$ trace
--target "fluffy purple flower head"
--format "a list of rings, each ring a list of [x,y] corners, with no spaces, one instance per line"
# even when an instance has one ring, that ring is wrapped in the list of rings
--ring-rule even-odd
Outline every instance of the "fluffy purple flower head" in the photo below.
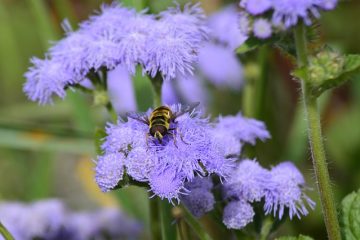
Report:
[[[123,153],[110,153],[112,154],[107,154],[98,158],[97,164],[95,170],[96,173],[95,178],[98,185],[103,192],[104,192],[108,191],[117,186],[118,182],[122,180],[124,172],[124,163],[125,157]]]
[[[305,205],[307,204],[313,210],[316,204],[304,193],[305,187],[305,180],[300,172],[293,163],[289,162],[284,162],[271,169],[271,175],[272,189],[268,191],[265,195],[265,202],[264,209],[267,214],[273,212],[274,216],[279,215],[277,216],[281,219],[283,216],[286,207],[289,211],[290,220],[295,214],[299,219],[303,215],[307,215],[308,211]]]
[[[145,69],[151,77],[155,77],[159,72],[165,80],[173,79],[178,75],[193,74],[193,65],[197,60],[197,54],[201,45],[207,38],[207,28],[205,27],[204,14],[198,4],[191,6],[188,3],[182,11],[178,5],[176,8],[171,8],[159,14],[161,19],[151,26],[152,30],[148,38],[144,66],[145,64]]]
[[[60,62],[63,65],[67,72],[71,73],[73,76],[73,81],[79,82],[84,78],[90,69],[89,60],[87,56],[87,51],[90,45],[92,40],[90,36],[86,32],[80,31],[71,31],[70,29],[66,29],[66,34],[65,38],[59,41],[52,46],[49,50],[49,56],[56,61]]]
[[[199,218],[209,211],[213,210],[215,202],[215,199],[213,194],[211,191],[213,184],[209,177],[195,177],[192,181],[185,184],[185,188],[190,192],[181,196],[180,199],[195,217]]]
[[[225,158],[223,144],[212,138],[212,127],[207,118],[203,118],[198,110],[194,110],[191,112],[186,112],[182,115],[178,117],[171,123],[170,127],[176,131],[165,134],[161,143],[156,139],[149,135],[149,125],[137,119],[137,116],[129,117],[127,122],[121,121],[114,125],[110,124],[106,130],[107,136],[102,146],[105,155],[99,159],[99,163],[104,163],[104,165],[100,165],[99,169],[109,169],[121,165],[114,163],[117,161],[123,161],[127,174],[135,180],[148,183],[152,192],[162,198],[173,199],[178,199],[179,194],[184,191],[184,183],[190,181],[198,174],[216,174],[222,177],[227,177],[233,165],[233,160]],[[169,106],[174,114],[178,113],[184,108],[180,105]],[[105,161],[100,162],[103,158],[108,159],[116,158],[114,154],[119,154],[120,160],[114,159],[105,166]],[[150,110],[143,116],[149,118],[152,110]],[[112,183],[116,184],[117,179],[110,177],[114,180]],[[107,171],[100,171],[100,176]],[[111,188],[106,189],[106,185],[104,190],[110,190]],[[110,183],[109,187],[113,187]]]
[[[223,223],[228,227],[226,228],[235,229],[241,229],[254,220],[253,219],[253,218],[255,214],[253,209],[251,205],[245,201],[232,201],[228,203],[224,209],[223,216]]]
[[[238,47],[245,42],[248,37],[244,32],[240,31],[238,24],[238,19],[239,17],[238,12],[235,6],[230,6],[212,15],[208,18],[207,24],[211,31],[210,36],[216,41],[221,43],[227,46],[232,50],[236,49]]]
[[[164,11],[159,14],[164,25],[166,25],[171,28],[175,28],[178,33],[184,35],[188,35],[191,40],[194,44],[198,44],[207,39],[208,39],[208,35],[209,31],[205,24],[206,16],[203,10],[200,6],[200,3],[195,4],[187,3],[182,10],[180,6],[177,3],[175,7],[171,7]]]
[[[246,159],[241,161],[233,172],[227,182],[224,183],[223,187],[223,191],[225,198],[231,199],[244,200],[249,202],[260,201],[262,197],[264,197],[266,190],[271,188],[272,183],[268,180],[272,177],[269,171],[261,167],[257,161],[251,160]]]
[[[241,0],[240,4],[249,14],[254,15],[259,15],[271,10],[272,12],[272,21],[274,25],[280,26],[284,26],[285,28],[289,28],[297,24],[299,20],[303,20],[307,25],[311,24],[311,16],[318,18],[320,17],[319,10],[331,10],[335,8],[338,0]]]
[[[136,10],[123,7],[120,3],[114,1],[111,5],[103,4],[98,12],[94,15],[90,16],[89,20],[84,21],[80,24],[80,28],[86,30],[90,31],[94,33],[99,32],[108,31],[120,34],[124,31],[123,30],[129,22],[129,18],[130,19],[136,15]]]
[[[270,133],[268,132],[264,123],[258,120],[253,119],[244,117],[239,113],[235,116],[231,116],[219,117],[215,129],[220,132],[223,132],[223,135],[226,136],[232,135],[234,137],[239,141],[243,143],[247,143],[255,145],[257,138],[263,141],[270,138]],[[233,130],[229,135],[229,129]]]
[[[261,39],[265,39],[271,37],[272,31],[272,27],[270,22],[265,19],[261,18],[257,19],[256,19],[253,24],[253,31],[255,36]]]
[[[198,64],[200,72],[216,86],[225,87],[229,87],[237,90],[241,88],[243,81],[243,69],[241,64],[237,58],[236,55],[232,49],[218,44],[211,43],[207,43],[201,49],[199,55],[199,60]]]
[[[66,93],[64,88],[69,84],[73,83],[73,74],[67,70],[61,62],[51,59],[44,59],[32,58],[31,61],[33,65],[25,75],[27,82],[24,84],[23,89],[29,99],[33,101],[37,101],[41,104],[49,104],[53,103],[52,96],[55,95],[59,96],[61,99],[65,97]]]

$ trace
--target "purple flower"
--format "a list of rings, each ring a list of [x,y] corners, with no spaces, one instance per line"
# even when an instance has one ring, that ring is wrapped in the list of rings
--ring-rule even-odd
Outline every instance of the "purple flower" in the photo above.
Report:
[[[110,153],[112,154],[107,154],[99,157],[97,163],[95,171],[96,173],[95,178],[97,183],[102,191],[104,192],[108,191],[117,186],[118,182],[122,180],[124,172],[124,165],[125,157],[123,153]]]
[[[218,44],[208,43],[200,50],[199,57],[199,69],[206,78],[211,81],[214,85],[218,86],[222,86],[229,87],[233,89],[237,89],[241,88],[243,81],[243,69],[241,64],[233,50],[228,47],[225,47]]]
[[[247,225],[249,223],[253,221],[253,218],[255,214],[253,209],[251,205],[248,203],[244,201],[232,201],[228,203],[224,209],[223,216],[223,223],[228,227],[226,228],[237,229],[241,229]]]
[[[63,65],[67,72],[71,73],[74,81],[78,82],[82,80],[86,75],[91,68],[87,54],[87,50],[91,43],[91,39],[89,35],[85,32],[75,31],[66,32],[66,37],[53,45],[49,50],[49,56],[56,61],[61,63]]]
[[[215,129],[220,132],[222,132],[224,136],[231,136],[235,137],[239,141],[243,143],[247,143],[255,145],[257,138],[263,141],[270,138],[270,133],[268,132],[264,123],[260,121],[254,119],[248,118],[243,117],[239,112],[236,116],[231,116],[219,117],[218,122]],[[230,128],[232,130],[230,134],[228,133]]]
[[[107,131],[107,136],[102,147],[106,155],[98,159],[100,172],[96,173],[104,180],[105,184],[98,184],[104,190],[110,190],[118,179],[116,173],[106,178],[106,172],[117,173],[109,170],[113,168],[120,168],[122,161],[126,169],[127,174],[135,180],[148,183],[152,192],[162,198],[166,198],[169,200],[178,199],[179,194],[183,192],[185,182],[190,181],[198,174],[213,173],[226,178],[233,165],[233,159],[225,159],[223,145],[212,138],[212,128],[207,119],[202,117],[197,109],[193,111],[185,113],[177,118],[171,123],[170,128],[175,129],[176,132],[165,134],[161,144],[153,137],[149,135],[149,126],[140,120],[129,118],[127,122],[120,121],[115,125],[109,124]],[[173,113],[179,112],[182,107],[179,105],[172,105],[171,108]],[[144,116],[148,118],[150,115],[151,109]],[[104,159],[110,159],[105,162]]]
[[[262,14],[268,11],[273,10],[272,15],[272,21],[274,25],[279,26],[285,26],[285,28],[291,27],[297,24],[299,20],[303,20],[307,25],[311,24],[311,17],[319,18],[320,16],[319,10],[331,10],[335,8],[338,0],[240,0],[240,6],[244,7],[246,11],[250,14],[255,15]]]
[[[25,205],[20,203],[4,203],[0,204],[0,216],[3,223],[14,236],[17,239],[29,240],[37,238],[46,239],[55,239],[62,227],[65,221],[65,206],[58,200],[52,199],[54,200],[47,200],[39,201],[29,205]]]
[[[272,5],[272,1],[270,0],[244,0],[240,1],[240,6],[246,9],[246,11],[250,13],[250,14],[257,15],[263,13],[269,9],[270,9]]]
[[[316,204],[304,193],[305,187],[305,181],[302,175],[292,162],[284,162],[271,169],[271,181],[274,187],[266,193],[265,198],[265,202],[264,209],[267,214],[273,212],[274,216],[277,215],[281,219],[284,213],[285,208],[289,209],[289,214],[291,220],[295,214],[299,219],[303,215],[307,215],[308,211],[305,205],[305,202],[313,210]]]
[[[260,18],[258,19],[256,19],[253,24],[253,31],[255,36],[261,39],[265,39],[271,37],[272,31],[272,27],[270,23],[266,19]]]
[[[131,219],[116,209],[103,209],[98,211],[74,213],[69,211],[60,200],[54,199],[47,199],[28,204],[13,202],[0,203],[0,217],[2,222],[12,234],[15,239],[24,240],[40,239],[53,240],[64,240],[62,239],[73,240],[104,239],[106,238],[117,239],[138,239],[141,232],[141,225],[137,222]]]
[[[126,112],[132,111],[136,111],[137,105],[135,95],[135,91],[132,79],[129,73],[126,68],[122,65],[118,65],[115,69],[108,72],[107,86],[110,99],[113,106],[117,113],[122,114]]]
[[[46,59],[42,60],[37,58],[32,58],[31,61],[33,65],[25,75],[27,81],[24,85],[23,89],[29,99],[33,101],[37,101],[41,104],[48,104],[53,102],[52,97],[54,95],[58,95],[61,99],[65,97],[66,93],[64,88],[69,84],[73,83],[73,76],[71,72],[68,72],[60,62],[54,60]]]
[[[232,50],[236,49],[238,47],[245,42],[248,36],[241,31],[238,25],[239,17],[236,7],[232,5],[210,16],[207,23],[211,31],[210,36],[217,42],[219,42],[227,46]]]
[[[24,91],[31,100],[46,104],[52,102],[52,95],[57,95],[61,98],[65,98],[65,88],[72,84],[80,83],[85,80],[90,71],[97,73],[101,69],[107,71],[114,69],[120,64],[126,67],[130,74],[134,74],[137,65],[142,65],[143,71],[154,77],[160,73],[166,80],[171,79],[178,75],[192,74],[199,50],[202,44],[207,38],[208,30],[205,24],[205,16],[198,4],[185,6],[183,10],[178,6],[163,12],[157,17],[143,11],[138,13],[133,9],[124,8],[121,4],[114,3],[110,5],[103,5],[100,12],[80,24],[79,30],[73,31],[68,22],[64,22],[65,37],[53,45],[48,52],[45,60],[33,59],[33,65],[26,74],[27,81],[24,87]]]
[[[151,77],[155,77],[159,73],[163,76],[164,80],[174,79],[178,75],[193,74],[193,65],[197,60],[197,53],[202,43],[207,37],[207,32],[203,20],[204,16],[202,11],[198,5],[186,5],[183,11],[178,7],[174,8],[170,8],[160,14],[161,19],[151,26],[153,30],[150,34],[148,39],[145,59],[144,63],[145,69]]]
[[[245,160],[241,161],[233,172],[227,182],[224,183],[223,188],[223,192],[225,197],[231,199],[244,200],[249,202],[260,201],[262,197],[264,197],[266,190],[271,188],[272,183],[268,180],[271,179],[271,172],[261,167],[257,161],[251,160]]]
[[[65,238],[59,238],[59,240],[68,239],[78,240],[101,239],[138,239],[141,232],[142,228],[141,224],[125,215],[117,209],[113,208],[105,208],[100,210],[92,211],[74,212],[67,214],[64,229],[68,232],[71,237]]]
[[[196,177],[192,181],[185,184],[185,188],[190,192],[188,194],[182,195],[180,199],[189,210],[195,217],[199,218],[214,208],[215,200],[214,196],[211,191],[213,184],[210,178]]]
[[[209,29],[205,26],[206,16],[203,10],[200,6],[200,3],[193,4],[189,3],[185,4],[184,8],[182,11],[180,5],[175,3],[177,7],[171,7],[164,11],[159,14],[161,18],[162,23],[166,26],[175,29],[179,34],[183,35],[187,35],[193,44],[198,44],[207,39],[208,37]]]

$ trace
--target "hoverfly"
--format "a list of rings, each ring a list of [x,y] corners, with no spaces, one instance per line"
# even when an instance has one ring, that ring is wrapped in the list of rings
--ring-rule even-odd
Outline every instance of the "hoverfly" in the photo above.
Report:
[[[188,112],[192,112],[200,103],[196,103],[189,105],[182,105],[180,110],[174,113],[169,107],[164,105],[156,108],[152,111],[149,118],[146,113],[127,113],[127,117],[137,120],[149,126],[149,131],[147,137],[149,135],[157,139],[161,144],[165,135],[169,134],[174,136],[174,143],[176,146],[176,128],[171,128],[172,123],[176,123],[176,118]],[[180,133],[180,137],[183,141],[181,134]]]

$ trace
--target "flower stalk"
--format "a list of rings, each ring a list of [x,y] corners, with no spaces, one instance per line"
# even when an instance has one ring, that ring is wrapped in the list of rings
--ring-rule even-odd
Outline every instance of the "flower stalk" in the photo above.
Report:
[[[330,240],[337,240],[341,239],[340,231],[331,184],[330,178],[327,166],[321,131],[320,115],[319,114],[317,102],[317,98],[311,95],[310,84],[305,79],[301,79],[301,86],[308,128],[308,136],[311,150],[317,185],[320,196],[323,214],[328,235]],[[294,31],[295,42],[296,46],[298,67],[303,67],[308,65],[307,43],[306,42],[305,27],[303,24],[299,24]]]
[[[150,221],[151,225],[150,227],[151,235],[151,239],[154,240],[162,239],[161,236],[160,214],[160,210],[159,205],[161,200],[159,198],[155,197],[156,198],[149,198],[150,212]]]

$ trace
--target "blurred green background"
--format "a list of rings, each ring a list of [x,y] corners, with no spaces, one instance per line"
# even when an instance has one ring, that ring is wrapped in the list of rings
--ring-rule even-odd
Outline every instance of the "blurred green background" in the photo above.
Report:
[[[29,58],[33,56],[43,57],[51,42],[60,39],[62,35],[60,24],[65,17],[76,27],[76,23],[87,18],[104,1],[86,0],[0,0],[0,199],[5,200],[14,200],[29,201],[49,197],[57,197],[63,199],[74,209],[88,209],[104,206],[120,205],[131,215],[147,222],[147,195],[144,190],[136,188],[128,188],[112,194],[101,194],[93,180],[93,174],[95,151],[93,138],[96,127],[102,128],[107,117],[104,110],[93,106],[92,99],[79,93],[70,92],[64,101],[56,101],[53,106],[39,106],[35,103],[28,101],[22,91],[22,86],[25,81],[23,75],[29,66]],[[277,49],[263,49],[253,55],[266,51],[263,93],[259,96],[255,94],[252,104],[257,106],[253,116],[265,121],[272,135],[272,140],[257,145],[254,154],[263,166],[269,167],[281,161],[288,160],[294,161],[304,174],[310,187],[315,187],[309,150],[306,140],[306,126],[299,99],[299,86],[289,74],[293,66],[291,59],[285,56]],[[322,120],[329,165],[338,204],[345,195],[360,187],[360,75],[345,85],[324,95],[321,99]],[[320,43],[327,42],[332,48],[345,53],[360,53],[360,0],[341,1],[335,11],[324,13],[319,23]],[[322,221],[319,200],[315,190],[310,195],[318,204],[316,210],[301,220],[288,221],[279,231],[283,234],[295,234],[300,233],[312,236],[316,239],[325,239],[325,229]],[[214,115],[220,113],[235,113],[242,109],[243,92],[239,93],[211,88],[213,96],[211,111]],[[140,9],[148,6],[150,11],[156,13],[172,4],[172,0],[124,0],[123,4]],[[209,15],[226,4],[239,1],[203,0],[202,5]],[[149,83],[137,74],[135,81],[137,96],[149,96]],[[139,109],[144,110],[151,105],[151,96],[146,98],[138,98]]]

